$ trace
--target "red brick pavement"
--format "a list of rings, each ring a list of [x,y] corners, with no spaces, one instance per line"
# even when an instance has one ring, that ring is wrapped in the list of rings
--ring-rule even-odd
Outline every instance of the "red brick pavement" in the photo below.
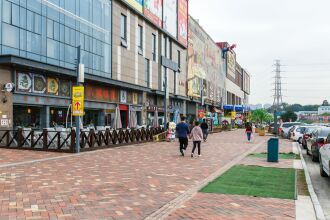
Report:
[[[34,151],[26,150],[16,150],[10,149],[0,148],[0,165],[5,164],[13,163],[17,163],[21,162],[28,161],[53,157],[64,155],[69,155],[67,154],[51,152]]]
[[[167,220],[182,219],[194,219],[217,220],[247,220],[251,219],[255,220],[264,219],[279,219],[277,220],[295,219],[295,205],[294,200],[290,200],[269,198],[262,198],[245,196],[216,194],[202,193],[198,193],[194,198],[190,200],[174,212],[168,216]]]
[[[195,159],[190,158],[189,154],[183,158],[178,155],[178,143],[150,143],[143,145],[130,146],[87,153],[83,153],[77,156],[61,158],[9,167],[0,167],[0,218],[27,219],[141,219],[149,215],[161,207],[204,179],[239,155],[245,152],[253,146],[265,140],[263,137],[256,137],[254,143],[246,143],[245,136],[242,130],[210,135],[208,142],[202,144],[202,157]],[[49,157],[49,155],[41,152],[21,152],[31,154],[31,159]],[[7,156],[3,163],[11,163],[18,160],[19,156],[13,153],[13,158]],[[0,150],[0,155],[8,150]],[[191,151],[191,142],[188,150]]]
[[[181,207],[177,209],[167,217],[168,220],[179,219],[196,219],[219,220],[227,220],[231,219],[235,220],[242,219],[277,219],[281,220],[290,219],[295,219],[295,204],[294,200],[290,200],[270,198],[261,198],[248,196],[215,194],[205,193],[197,193],[193,198],[188,201]],[[240,164],[249,165],[254,165],[268,167],[289,168],[293,168],[293,160],[285,159],[280,159],[278,163],[268,163],[266,159],[250,156],[248,156],[241,161]],[[292,152],[292,141],[280,139],[279,151],[282,153]],[[254,153],[267,152],[267,144],[262,144]],[[265,140],[268,137],[264,137]]]
[[[279,139],[279,152],[282,153],[288,153],[293,152],[292,142],[291,140],[283,139]],[[258,151],[257,149],[256,153],[260,153],[267,152],[267,144],[265,144],[258,148]],[[268,138],[270,138],[269,136]]]

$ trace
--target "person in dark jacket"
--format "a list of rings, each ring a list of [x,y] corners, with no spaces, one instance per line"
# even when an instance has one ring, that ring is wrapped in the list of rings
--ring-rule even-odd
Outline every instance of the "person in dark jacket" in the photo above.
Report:
[[[205,119],[203,119],[203,121],[200,126],[201,128],[202,129],[204,142],[206,142],[208,135],[208,124],[207,124]]]
[[[180,152],[182,156],[184,156],[184,152],[186,149],[188,145],[188,136],[190,132],[189,129],[188,125],[185,121],[185,117],[181,117],[181,122],[176,125],[176,132],[179,139],[180,147]]]
[[[248,141],[249,143],[251,141],[252,131],[253,133],[252,129],[253,130],[251,125],[248,123],[246,126],[246,133]]]

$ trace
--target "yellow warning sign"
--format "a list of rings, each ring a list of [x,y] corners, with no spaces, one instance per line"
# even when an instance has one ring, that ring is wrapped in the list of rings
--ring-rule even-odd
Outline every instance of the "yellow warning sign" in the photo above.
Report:
[[[72,115],[75,116],[83,116],[84,112],[84,87],[82,86],[73,86],[72,89]]]

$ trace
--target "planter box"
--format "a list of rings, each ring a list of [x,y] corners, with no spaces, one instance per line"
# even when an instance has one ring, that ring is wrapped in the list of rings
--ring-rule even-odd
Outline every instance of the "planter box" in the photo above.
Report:
[[[259,130],[258,134],[259,132],[259,136],[265,136],[265,130]]]

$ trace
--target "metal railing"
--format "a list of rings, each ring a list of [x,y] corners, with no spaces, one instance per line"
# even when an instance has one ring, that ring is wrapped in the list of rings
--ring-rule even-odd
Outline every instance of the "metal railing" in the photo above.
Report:
[[[31,150],[50,151],[75,153],[76,135],[75,129],[44,129],[41,131],[37,131],[29,129],[24,129],[20,128],[16,130],[0,130],[0,148],[21,149]],[[152,128],[130,129],[111,130],[108,128],[104,130],[82,129],[80,135],[80,143],[81,151],[86,151],[119,146],[124,145],[135,144],[152,141],[154,136],[164,132],[164,128]]]

